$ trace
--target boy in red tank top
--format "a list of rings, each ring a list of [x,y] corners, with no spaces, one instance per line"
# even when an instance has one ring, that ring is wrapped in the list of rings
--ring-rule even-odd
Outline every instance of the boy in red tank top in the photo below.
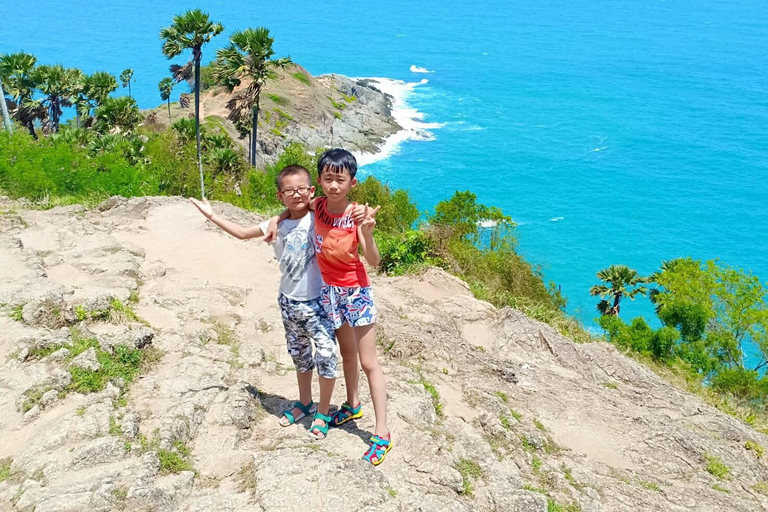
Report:
[[[362,249],[363,255],[370,265],[377,266],[381,260],[373,235],[376,214],[379,208],[370,209],[366,206],[362,216],[346,196],[356,184],[357,163],[353,155],[344,149],[330,149],[323,153],[318,162],[318,181],[326,197],[315,198],[310,208],[315,210],[315,248],[318,262],[324,283],[321,294],[322,303],[334,324],[342,358],[347,395],[347,400],[330,419],[330,426],[338,426],[363,416],[358,389],[359,379],[358,358],[367,377],[376,420],[375,430],[363,459],[376,466],[382,462],[393,445],[387,424],[387,407],[386,386],[382,370],[377,358],[375,329],[376,311],[373,294],[367,272],[358,254],[358,246]],[[363,218],[358,225],[355,218]],[[322,421],[316,417],[315,422]]]

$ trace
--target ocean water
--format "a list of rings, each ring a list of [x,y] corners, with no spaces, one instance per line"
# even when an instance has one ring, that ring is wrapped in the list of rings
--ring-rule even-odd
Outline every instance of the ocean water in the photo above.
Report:
[[[140,0],[107,3],[38,0],[34,10],[18,4],[4,6],[0,53],[25,50],[36,54],[40,61],[118,73],[127,66],[135,69],[133,90],[142,108],[160,104],[156,83],[167,74],[168,61],[161,55],[158,31],[176,13],[198,5],[225,25],[225,35],[235,29],[263,25],[273,31],[278,56],[289,55],[314,74],[335,72],[351,76],[393,78],[413,85],[399,88],[402,110],[418,140],[401,140],[387,147],[387,159],[367,159],[362,173],[372,173],[396,187],[406,187],[424,211],[458,190],[473,190],[484,204],[500,207],[519,223],[520,250],[562,288],[569,301],[569,311],[588,323],[594,321],[596,300],[587,294],[598,270],[615,263],[627,264],[646,274],[656,269],[662,260],[688,255],[746,268],[768,281],[768,58],[768,8],[763,0],[554,0],[548,3],[505,0],[349,3],[327,2],[200,1],[194,4]],[[623,317],[653,314],[647,299],[623,304]],[[206,61],[227,41],[223,35],[203,50]]]

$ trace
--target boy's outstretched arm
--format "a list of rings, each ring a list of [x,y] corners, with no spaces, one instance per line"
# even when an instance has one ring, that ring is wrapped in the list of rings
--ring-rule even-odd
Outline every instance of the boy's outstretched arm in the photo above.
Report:
[[[365,208],[365,219],[359,224],[358,229],[359,242],[364,256],[367,262],[372,266],[378,266],[381,260],[377,245],[373,236],[373,230],[376,224],[375,216],[381,207],[379,206],[374,209],[370,209],[366,203]]]
[[[190,202],[192,202],[205,217],[216,225],[221,229],[234,237],[243,240],[263,236],[263,233],[259,225],[244,227],[240,225],[222,218],[214,213],[211,206],[207,200],[200,201],[190,197]]]

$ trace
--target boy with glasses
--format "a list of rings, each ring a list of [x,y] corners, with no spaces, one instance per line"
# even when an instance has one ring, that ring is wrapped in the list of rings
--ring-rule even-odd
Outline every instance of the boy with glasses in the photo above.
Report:
[[[278,300],[285,330],[288,351],[296,368],[300,399],[282,414],[280,425],[286,427],[292,425],[303,418],[316,413],[328,415],[337,369],[334,325],[321,303],[321,294],[323,283],[315,252],[314,241],[315,237],[314,218],[308,208],[315,191],[309,173],[304,167],[293,165],[280,170],[276,180],[277,198],[287,207],[287,218],[278,224],[274,248],[282,275]],[[224,219],[214,214],[209,202],[189,199],[207,219],[229,234],[239,239],[249,239],[266,235],[269,221],[254,226],[244,227]],[[320,400],[316,407],[312,398],[312,372],[316,367],[319,378]],[[314,438],[324,438],[327,432],[313,427],[309,433]]]

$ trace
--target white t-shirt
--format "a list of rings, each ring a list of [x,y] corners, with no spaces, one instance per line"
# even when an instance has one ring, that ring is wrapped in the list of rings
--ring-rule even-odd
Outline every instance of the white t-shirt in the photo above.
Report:
[[[278,226],[278,231],[274,245],[275,254],[282,274],[280,286],[280,291],[290,299],[300,301],[312,300],[320,296],[323,282],[316,256],[314,245],[315,232],[314,227],[314,216],[313,212],[308,212],[303,218],[294,220],[290,219],[283,220]],[[270,221],[266,221],[259,225],[261,229],[265,234]]]

